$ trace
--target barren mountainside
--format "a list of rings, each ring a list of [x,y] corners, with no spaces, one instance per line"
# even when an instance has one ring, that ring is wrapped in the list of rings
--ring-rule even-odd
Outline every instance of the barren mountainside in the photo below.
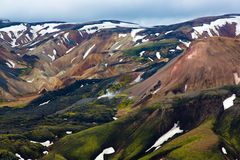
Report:
[[[6,19],[0,19],[0,159],[7,160],[41,159],[46,160],[144,160],[202,160],[206,159],[217,160],[235,160],[240,158],[240,127],[239,123],[240,113],[240,14],[229,14],[220,16],[204,17],[177,24],[146,27],[134,23],[111,20],[94,21],[85,23],[47,22],[28,23],[24,22],[12,22]]]

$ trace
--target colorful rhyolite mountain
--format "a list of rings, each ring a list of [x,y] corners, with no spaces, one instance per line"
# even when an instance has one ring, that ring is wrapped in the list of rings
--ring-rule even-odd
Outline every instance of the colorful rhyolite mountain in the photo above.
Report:
[[[231,14],[227,15],[201,18],[177,24],[148,27],[141,26],[137,24],[112,20],[106,20],[79,24],[75,23],[55,22],[27,23],[0,20],[0,159],[86,160],[94,159],[98,160],[109,159],[129,160],[136,159],[197,160],[210,159],[214,160],[235,159],[240,159],[240,100],[240,14]]]

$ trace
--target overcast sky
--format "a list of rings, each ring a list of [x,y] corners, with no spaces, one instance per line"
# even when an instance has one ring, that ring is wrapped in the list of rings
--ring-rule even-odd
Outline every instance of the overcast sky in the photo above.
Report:
[[[22,21],[29,22],[57,20],[71,22],[83,22],[104,19],[111,19],[127,21],[139,23],[139,24],[148,26],[152,25],[167,24],[179,22],[199,17],[211,15],[218,15],[232,13],[239,13],[239,0],[0,0],[0,18],[6,18],[12,21]]]

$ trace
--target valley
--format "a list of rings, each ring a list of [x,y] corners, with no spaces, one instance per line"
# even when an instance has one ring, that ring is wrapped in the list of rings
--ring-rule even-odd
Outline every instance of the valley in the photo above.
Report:
[[[42,160],[133,160],[201,160],[205,159],[218,160],[232,160],[239,159],[240,153],[239,121],[240,117],[240,88],[239,84],[240,66],[240,15],[236,14],[218,16],[205,17],[177,24],[147,27],[132,23],[113,20],[104,20],[84,23],[48,22],[27,23],[23,22],[0,21],[0,159],[7,160],[37,159]]]

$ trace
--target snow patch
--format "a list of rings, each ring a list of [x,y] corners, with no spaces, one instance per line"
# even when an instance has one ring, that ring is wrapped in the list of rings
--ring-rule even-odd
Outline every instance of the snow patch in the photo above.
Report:
[[[141,58],[145,52],[146,51],[142,51],[139,53],[140,55]]]
[[[186,92],[188,88],[188,85],[186,83],[184,87],[184,92]]]
[[[157,93],[159,90],[160,92],[160,88],[159,88],[154,91],[150,93],[153,94],[153,95]]]
[[[235,34],[236,36],[240,34],[240,16],[236,16],[231,18],[227,18],[217,19],[217,20],[212,22],[209,24],[204,24],[201,26],[197,26],[192,28],[195,30],[191,33],[192,39],[196,39],[200,36],[205,32],[207,32],[209,36],[213,36],[215,35],[219,36],[220,35],[218,31],[220,28],[227,24],[231,24],[236,23],[236,30]]]
[[[34,78],[30,80],[26,80],[28,83],[32,83],[34,80]]]
[[[224,147],[220,148],[222,149],[223,154],[227,155],[227,152],[225,148]]]
[[[68,41],[69,41],[68,36],[69,36],[69,32],[64,34],[64,38]]]
[[[234,100],[236,99],[236,95],[234,93],[232,96],[228,98],[223,101],[224,110],[225,110],[233,106],[234,104]]]
[[[172,30],[165,32],[165,36],[166,35],[173,32],[173,30]]]
[[[115,153],[115,151],[113,147],[110,147],[105,149],[94,159],[97,160],[104,160],[104,155],[107,154],[111,154]]]
[[[96,24],[86,25],[79,29],[81,31],[85,31],[89,34],[92,34],[101,30],[106,29],[110,29],[119,27],[126,28],[139,28],[140,26],[136,24],[127,23],[123,22],[118,23],[106,22],[102,22],[104,23]]]
[[[85,53],[83,57],[84,60],[95,46],[95,43],[93,46],[88,49]]]
[[[52,144],[54,143],[49,140],[48,140],[44,142],[30,141],[32,143],[38,143],[42,145],[43,146],[48,147],[52,145],[54,145]]]
[[[183,132],[178,125],[178,123],[175,123],[172,129],[171,129],[166,133],[159,138],[154,144],[154,145],[147,150],[145,151],[147,152],[153,148],[155,148],[155,150],[156,150],[161,147],[162,144],[167,141],[175,135]]]
[[[157,52],[156,55],[157,58],[160,59],[161,59],[161,57],[160,52]]]
[[[182,48],[178,46],[175,48],[178,50],[182,50]]]
[[[133,41],[136,42],[139,40],[142,40],[145,36],[138,35],[134,37],[133,36]]]
[[[135,42],[144,38],[145,37],[147,36],[138,35],[136,34],[144,30],[146,29],[132,29],[131,34],[132,37],[134,42]]]
[[[43,145],[42,146],[48,147],[54,144],[52,143],[54,142],[52,142],[48,140],[39,144]]]
[[[121,48],[123,46],[121,45],[117,46],[115,49],[117,50]]]
[[[81,31],[79,31],[79,33],[83,38],[83,35]]]
[[[52,60],[50,61],[54,61],[56,58],[57,52],[55,48],[53,51],[53,55],[48,54],[48,57]]]
[[[12,47],[16,47],[17,46],[16,42],[18,38],[22,36],[22,35],[27,29],[26,25],[22,23],[23,24],[11,26],[9,27],[2,28],[1,27],[0,32],[4,32],[9,36],[7,37],[11,38],[11,43]]]
[[[119,118],[115,117],[111,117],[114,119],[112,120],[117,120]]]
[[[192,42],[187,42],[180,40],[179,41],[185,45],[187,47],[189,47],[191,43]]]
[[[72,131],[66,131],[67,136],[68,135],[72,134]]]
[[[74,57],[71,61],[71,64],[76,58],[78,57]]]
[[[25,159],[21,157],[20,154],[16,153],[15,155],[19,160],[23,160]]]
[[[69,49],[66,51],[66,55],[67,54],[72,51],[75,47],[73,47]]]
[[[54,56],[55,55],[57,55],[57,52],[55,48],[53,51]]]
[[[0,38],[3,39],[4,39],[3,35],[0,33]]]
[[[48,154],[48,151],[43,151],[43,154],[46,155]]]
[[[32,48],[29,48],[29,51],[33,51],[35,48],[36,47]]]
[[[134,80],[133,79],[133,83],[132,81],[131,84],[135,84],[141,82],[142,78],[141,77],[143,73],[142,73],[140,74],[139,74],[137,78]]]
[[[104,98],[108,98],[111,99],[115,97],[116,93],[110,92],[107,88],[106,92],[107,90],[107,93],[103,95],[98,97],[98,99]]]
[[[55,59],[55,55],[52,55],[48,54],[48,56],[51,60],[52,61],[56,60]]]
[[[45,34],[49,34],[51,33],[60,31],[60,29],[55,28],[61,24],[62,23],[46,23],[44,24],[39,25],[31,26],[31,33],[33,33],[35,38],[39,36],[37,35],[44,36]]]
[[[154,61],[152,58],[148,57],[148,58],[150,61]]]
[[[127,34],[119,34],[118,36],[119,38],[123,37],[123,38],[127,36]]]
[[[51,101],[49,100],[45,102],[44,102],[38,105],[41,106],[42,106],[47,104]]]
[[[6,60],[9,62],[6,62],[6,65],[10,68],[15,68],[15,63],[13,61],[9,60]]]

